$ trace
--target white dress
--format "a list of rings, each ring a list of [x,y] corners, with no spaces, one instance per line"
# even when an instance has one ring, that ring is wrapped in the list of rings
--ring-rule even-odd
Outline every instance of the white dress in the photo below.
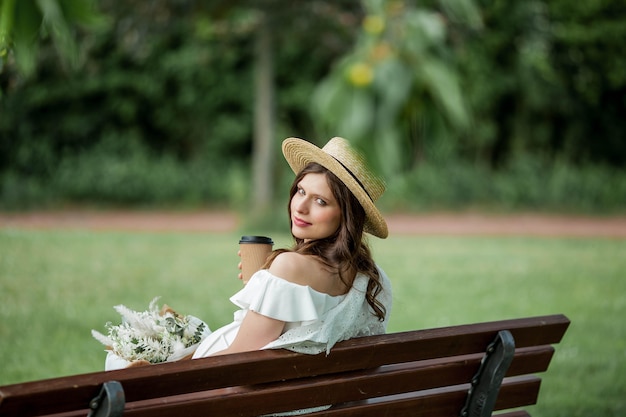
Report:
[[[231,297],[231,301],[240,308],[234,315],[234,322],[216,330],[205,339],[195,351],[193,358],[205,357],[228,347],[234,339],[247,312],[254,311],[265,316],[286,322],[285,327],[280,337],[261,349],[275,349],[282,348],[302,353],[317,354],[325,351],[327,355],[336,342],[356,337],[385,333],[392,304],[391,283],[382,269],[378,268],[383,289],[376,298],[387,308],[385,318],[382,322],[374,314],[365,297],[369,278],[361,272],[357,275],[349,292],[345,295],[333,296],[317,291],[308,286],[298,285],[273,275],[266,270],[256,272],[243,289]],[[294,416],[328,409],[331,405],[316,407],[266,415],[262,417]]]
[[[336,342],[356,337],[385,333],[392,304],[391,287],[389,280],[385,273],[379,268],[383,290],[376,298],[386,307],[386,316],[384,321],[380,321],[374,314],[365,297],[368,281],[368,276],[358,273],[352,287],[346,295],[332,296],[315,290],[308,286],[298,285],[273,275],[267,270],[261,270],[254,274],[245,287],[229,299],[241,309],[235,312],[233,322],[216,330],[205,339],[194,352],[193,359],[205,357],[228,347],[234,339],[247,312],[251,310],[263,315],[286,323],[282,336],[262,348],[267,349],[283,348],[301,353],[316,354],[322,352],[329,353]]]

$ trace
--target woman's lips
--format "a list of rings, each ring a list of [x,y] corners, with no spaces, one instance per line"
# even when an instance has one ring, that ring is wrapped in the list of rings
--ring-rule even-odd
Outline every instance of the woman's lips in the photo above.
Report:
[[[293,224],[299,227],[303,227],[310,226],[311,224],[297,217],[293,217]]]

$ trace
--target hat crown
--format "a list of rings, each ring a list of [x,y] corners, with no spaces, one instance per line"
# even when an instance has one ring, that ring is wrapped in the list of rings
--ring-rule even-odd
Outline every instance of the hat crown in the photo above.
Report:
[[[361,154],[356,151],[349,145],[348,141],[340,137],[334,137],[321,149],[339,162],[345,168],[364,190],[373,202],[377,201],[379,197],[385,192],[385,186],[384,182],[372,173],[367,167],[364,159]]]

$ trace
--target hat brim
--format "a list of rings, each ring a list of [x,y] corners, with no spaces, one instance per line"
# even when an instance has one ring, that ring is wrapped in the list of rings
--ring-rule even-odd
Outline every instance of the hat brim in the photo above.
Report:
[[[289,165],[296,175],[307,165],[312,162],[320,164],[337,176],[348,188],[360,203],[366,214],[366,220],[364,226],[364,231],[373,235],[385,239],[388,235],[388,228],[385,219],[366,192],[353,176],[340,162],[320,148],[313,144],[305,140],[298,138],[288,138],[283,141],[282,148],[283,154]]]

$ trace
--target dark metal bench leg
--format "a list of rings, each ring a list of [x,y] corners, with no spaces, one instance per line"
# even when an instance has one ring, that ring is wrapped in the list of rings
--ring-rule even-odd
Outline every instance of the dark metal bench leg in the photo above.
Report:
[[[91,400],[89,405],[90,411],[87,417],[121,417],[123,413],[125,405],[125,396],[123,388],[120,382],[116,381],[110,381],[103,384],[99,394]]]
[[[515,344],[513,336],[508,330],[499,332],[494,341],[488,346],[487,351],[481,362],[478,372],[472,379],[466,403],[461,412],[461,417],[490,417],[492,413],[500,388],[503,379],[513,358],[515,350]]]

